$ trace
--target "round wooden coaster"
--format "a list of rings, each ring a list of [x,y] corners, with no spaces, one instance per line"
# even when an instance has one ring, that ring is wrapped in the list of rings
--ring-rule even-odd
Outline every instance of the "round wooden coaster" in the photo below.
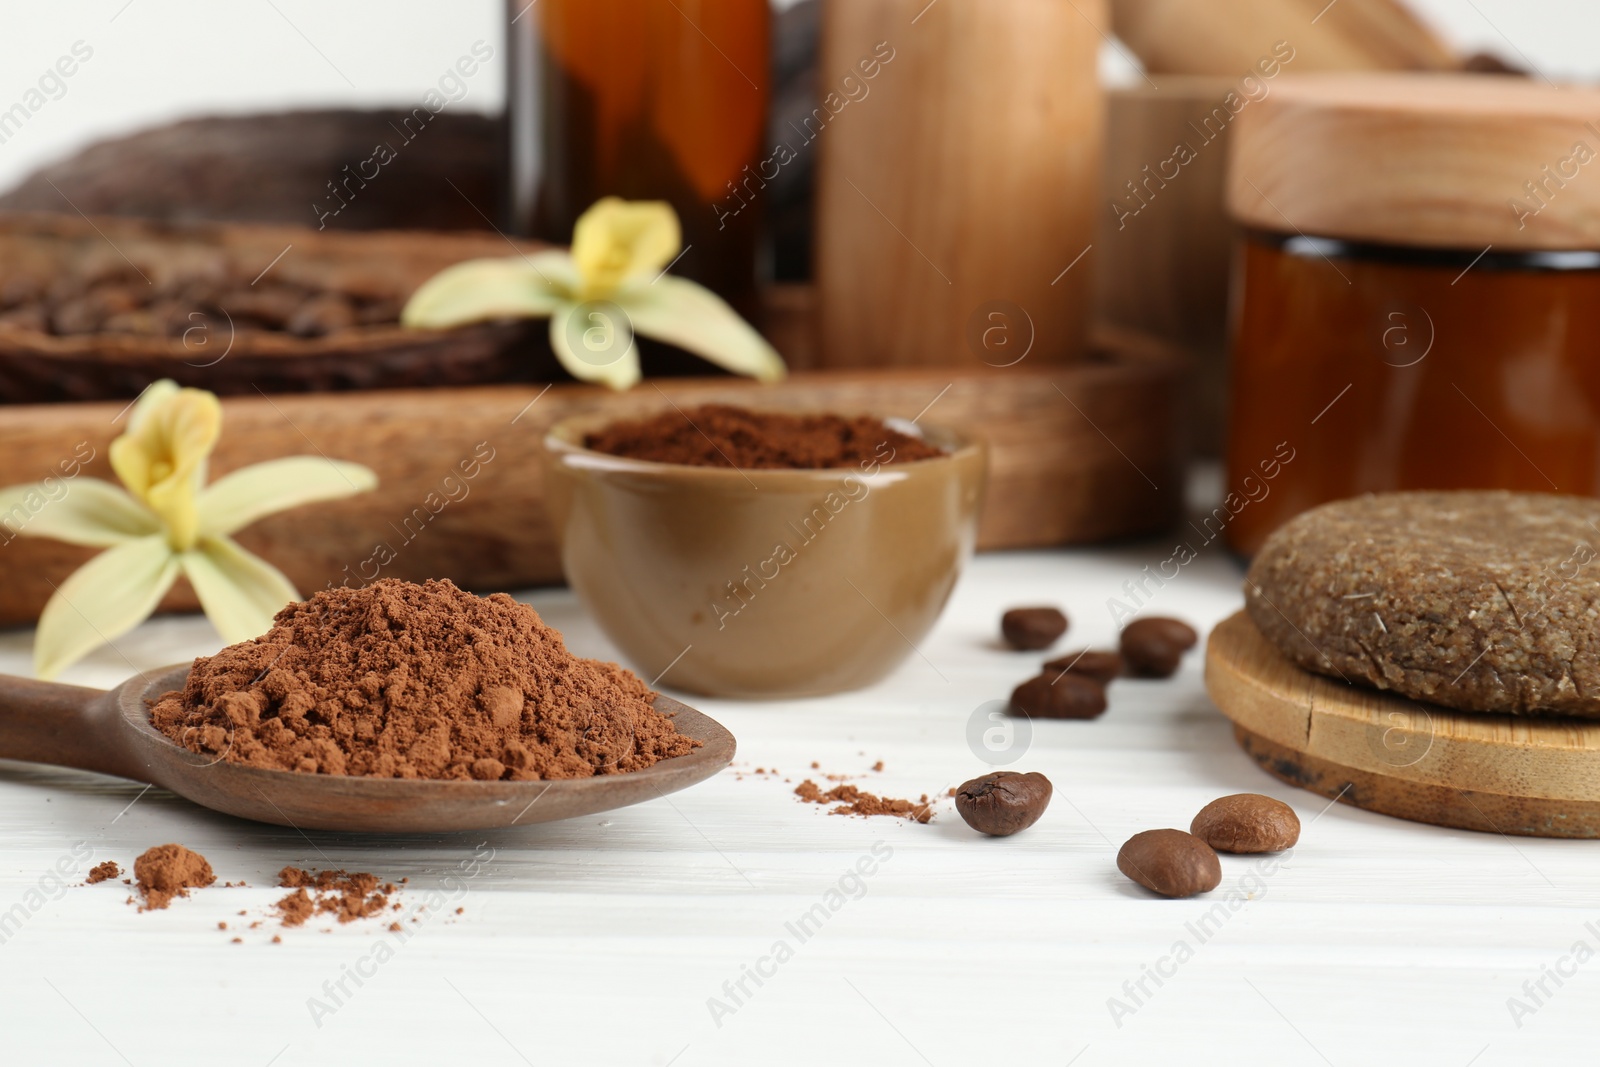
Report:
[[[1600,838],[1600,723],[1572,719],[1517,717],[1452,711],[1307,672],[1279,654],[1242,611],[1219,624],[1207,640],[1206,685],[1211,698],[1234,724],[1236,740],[1264,770],[1291,784],[1369,810],[1423,823],[1516,835],[1567,838]]]

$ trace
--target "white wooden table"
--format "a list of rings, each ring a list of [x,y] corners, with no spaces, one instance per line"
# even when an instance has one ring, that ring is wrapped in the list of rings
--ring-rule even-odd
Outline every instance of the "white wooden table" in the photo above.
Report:
[[[737,768],[680,795],[603,816],[488,835],[376,839],[300,832],[239,822],[118,780],[0,762],[0,914],[21,902],[25,920],[0,943],[0,1062],[8,1064],[530,1064],[995,1063],[1511,1064],[1592,1059],[1600,980],[1600,857],[1593,844],[1516,839],[1422,827],[1326,802],[1267,778],[1236,749],[1226,723],[1204,696],[1198,650],[1171,683],[1119,681],[1101,721],[1035,724],[1030,750],[1014,767],[1047,773],[1056,797],[1038,825],[1009,841],[978,837],[943,800],[932,824],[833,817],[792,797],[793,783],[747,773],[774,765],[796,783],[814,762],[895,796],[933,794],[987,770],[965,740],[972,712],[1028,675],[1042,657],[1000,651],[994,633],[1004,607],[1057,600],[1075,620],[1061,649],[1113,639],[1107,599],[1172,546],[1152,543],[1124,548],[985,556],[974,563],[937,630],[887,683],[844,697],[788,703],[695,702],[739,737]],[[1209,897],[1175,903],[1152,898],[1115,871],[1116,847],[1139,829],[1186,825],[1207,800],[1238,791],[1263,791],[1293,804],[1305,826],[1301,844],[1280,868],[1224,856],[1224,885]],[[231,936],[275,901],[274,873],[285,864],[364,870],[411,882],[402,898],[412,908],[437,888],[451,903],[401,942],[379,924],[254,931]],[[79,884],[92,860],[130,862],[143,848],[173,840],[203,852],[223,879],[254,888],[204,891],[164,912],[137,914],[119,885],[57,889],[48,874],[63,859]],[[1149,609],[1209,626],[1239,606],[1239,566],[1212,547],[1157,594]],[[143,669],[213,651],[219,643],[202,619],[151,622],[118,644]],[[565,591],[528,597],[581,654],[614,655]],[[110,686],[129,672],[121,657],[107,651],[64,680]],[[0,634],[0,670],[25,673],[30,634]],[[797,937],[793,924],[820,903],[823,915]]]

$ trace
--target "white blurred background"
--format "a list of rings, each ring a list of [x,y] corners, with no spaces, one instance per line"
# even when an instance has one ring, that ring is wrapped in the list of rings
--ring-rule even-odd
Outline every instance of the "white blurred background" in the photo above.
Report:
[[[75,0],[69,4],[5,0],[6,31],[0,34],[0,114],[38,87],[40,77],[79,42],[93,54],[26,122],[0,144],[0,192],[41,164],[66,156],[94,140],[194,115],[325,106],[415,105],[453,62],[481,40],[495,48],[496,59],[471,81],[467,95],[454,108],[487,112],[499,110],[503,95],[501,0],[339,0]],[[1516,64],[1531,64],[1551,79],[1600,79],[1600,3],[1585,0],[1412,0],[1413,7],[1466,52],[1489,50]],[[1108,80],[1124,81],[1135,74],[1123,58],[1108,48],[1104,64]]]

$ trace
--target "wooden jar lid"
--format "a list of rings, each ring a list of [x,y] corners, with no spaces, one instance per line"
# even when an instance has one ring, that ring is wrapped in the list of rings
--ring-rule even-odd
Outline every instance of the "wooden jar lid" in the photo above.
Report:
[[[1506,250],[1600,250],[1600,91],[1504,77],[1425,74],[1331,74],[1285,77],[1270,85],[1268,97],[1246,103],[1232,122],[1227,194],[1230,214],[1243,225],[1277,232],[1422,247],[1480,250],[1489,245]]]

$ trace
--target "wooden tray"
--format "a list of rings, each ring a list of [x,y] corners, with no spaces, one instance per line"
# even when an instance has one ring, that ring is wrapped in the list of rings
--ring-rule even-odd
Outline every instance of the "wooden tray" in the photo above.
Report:
[[[1182,368],[1128,345],[1082,366],[1056,368],[1019,366],[981,373],[927,370],[802,373],[775,387],[730,378],[653,380],[624,395],[582,385],[507,385],[452,389],[233,397],[224,399],[225,427],[211,476],[270,457],[316,453],[371,465],[381,482],[373,494],[267,518],[241,534],[240,541],[279,565],[305,594],[348,579],[449,577],[466,588],[488,591],[559,583],[563,577],[543,503],[542,437],[556,419],[603,409],[625,414],[717,401],[796,409],[856,410],[941,423],[981,436],[991,444],[990,476],[978,547],[996,549],[1084,542],[1154,532],[1177,522],[1183,489]],[[0,421],[0,457],[7,482],[41,479],[85,441],[97,452],[83,473],[111,480],[106,448],[120,430],[121,402],[11,406]],[[92,551],[0,532],[0,624],[33,623],[56,585]],[[163,605],[167,610],[194,608],[193,592],[181,583]],[[470,481],[457,468],[476,457],[481,467]]]
[[[223,308],[258,282],[383,301],[395,314],[418,285],[444,268],[467,259],[506,256],[543,247],[530,241],[513,245],[495,234],[443,234],[408,231],[321,232],[305,227],[199,223],[178,226],[123,218],[0,214],[0,281],[17,276],[43,282],[63,276],[125,275],[132,290],[156,292],[176,337],[104,333],[58,336],[31,330],[0,329],[0,404],[130,398],[162,376],[223,395],[479,384],[550,377],[554,368],[542,324],[491,323],[438,332],[403,329],[396,321],[353,328],[314,338],[243,328],[230,319],[201,317],[209,302],[188,296],[189,280],[208,277],[228,279],[219,302]]]
[[[1568,838],[1600,838],[1600,724],[1581,720],[1464,713],[1350,685],[1305,671],[1280,655],[1242,611],[1218,625],[1207,642],[1206,685],[1213,700],[1234,725],[1236,740],[1263,769],[1288,783],[1355,806],[1417,822],[1524,836]]]

